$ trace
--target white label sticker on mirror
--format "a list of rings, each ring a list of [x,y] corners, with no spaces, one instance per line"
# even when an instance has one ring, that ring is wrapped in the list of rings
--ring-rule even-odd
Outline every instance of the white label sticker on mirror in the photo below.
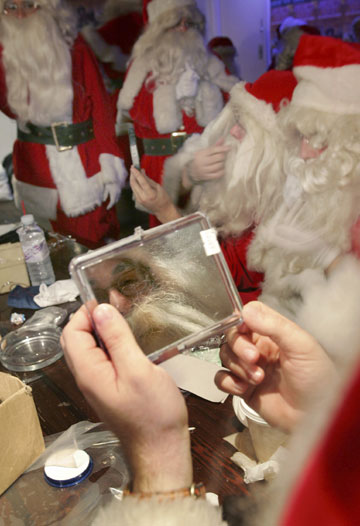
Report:
[[[209,230],[204,230],[200,232],[200,236],[201,236],[205,252],[207,256],[212,256],[212,255],[220,253],[221,249],[217,239],[217,234],[215,229],[207,229]]]

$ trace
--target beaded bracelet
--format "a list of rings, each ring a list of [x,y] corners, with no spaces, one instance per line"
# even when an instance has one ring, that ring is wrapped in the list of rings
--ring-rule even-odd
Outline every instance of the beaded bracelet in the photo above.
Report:
[[[203,483],[192,483],[190,487],[164,492],[133,492],[127,488],[123,492],[123,497],[135,497],[141,499],[146,499],[156,497],[161,501],[164,500],[174,500],[178,498],[191,497],[195,499],[201,498],[205,498],[206,491],[205,487]]]

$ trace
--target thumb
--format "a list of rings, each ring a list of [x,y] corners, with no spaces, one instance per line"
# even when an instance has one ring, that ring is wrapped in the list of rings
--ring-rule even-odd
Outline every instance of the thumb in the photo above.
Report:
[[[256,301],[246,304],[243,309],[242,314],[243,319],[248,329],[261,335],[270,337],[288,357],[300,354],[305,357],[306,355],[313,354],[317,350],[323,350],[314,338],[296,324],[261,302]]]
[[[222,146],[224,144],[225,140],[225,138],[223,137],[221,137],[216,141],[215,146]]]
[[[138,367],[143,359],[148,363],[148,360],[138,345],[130,328],[126,321],[116,308],[108,304],[100,304],[94,310],[92,315],[97,331],[103,342],[117,371],[121,371],[125,373],[129,368]]]

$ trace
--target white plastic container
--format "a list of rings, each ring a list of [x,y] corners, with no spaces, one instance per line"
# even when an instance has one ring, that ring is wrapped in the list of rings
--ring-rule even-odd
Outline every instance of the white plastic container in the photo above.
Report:
[[[43,230],[37,225],[32,214],[28,214],[21,217],[21,222],[22,226],[17,230],[24,255],[27,268],[31,283],[34,287],[43,283],[49,285],[55,282],[55,277],[48,248]]]
[[[254,450],[257,458],[259,462],[265,462],[270,459],[280,446],[286,443],[288,435],[276,428],[269,425],[261,416],[245,403],[245,402],[241,397],[233,396],[233,406],[235,414],[242,424],[248,428],[251,437]]]

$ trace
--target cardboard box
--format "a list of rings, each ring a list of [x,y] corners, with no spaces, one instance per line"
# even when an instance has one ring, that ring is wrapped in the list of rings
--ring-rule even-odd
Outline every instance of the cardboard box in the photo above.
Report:
[[[22,249],[20,243],[7,243],[0,246],[0,293],[6,293],[11,291],[17,284],[27,288],[30,284],[30,283]]]
[[[44,441],[35,405],[33,400],[31,388],[12,375],[4,373],[0,373],[0,495],[38,458],[45,448]]]

